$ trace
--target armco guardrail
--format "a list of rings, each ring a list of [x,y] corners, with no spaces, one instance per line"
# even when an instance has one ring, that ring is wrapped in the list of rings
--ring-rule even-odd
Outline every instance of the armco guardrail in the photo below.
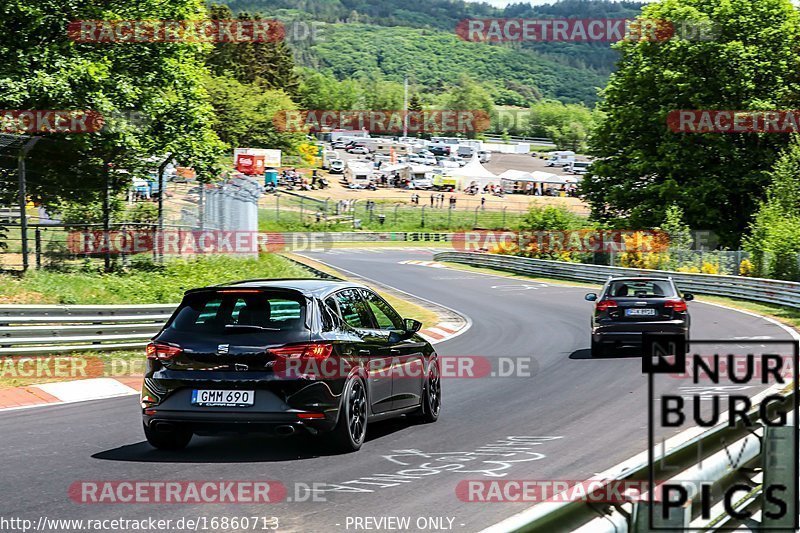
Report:
[[[71,306],[53,305],[0,305],[0,355],[24,355],[78,351],[132,349],[143,347],[158,332],[177,306],[177,304],[148,304],[124,306],[106,305],[75,305]],[[277,305],[273,306],[271,314],[276,317],[297,312],[293,307]],[[320,272],[324,277],[329,275]]]
[[[0,355],[23,355],[77,351],[141,348],[157,332],[172,313],[178,304],[153,304],[120,306],[110,305],[0,305]]]
[[[651,464],[646,459],[629,465],[618,473],[600,476],[584,483],[588,488],[586,498],[572,501],[542,503],[484,530],[483,533],[568,531],[583,527],[582,531],[601,532],[649,532],[649,502],[631,497],[628,503],[621,501],[604,503],[600,497],[595,502],[591,496],[613,493],[615,488],[633,482],[647,482],[652,469],[653,479],[682,485],[693,495],[703,483],[710,485],[716,506],[723,491],[736,483],[746,483],[753,491],[733,504],[736,510],[753,512],[760,509],[762,501],[760,489],[764,479],[781,480],[789,487],[793,486],[794,469],[787,469],[783,461],[763,461],[763,449],[776,450],[775,446],[791,449],[786,443],[791,442],[793,427],[765,426],[758,406],[748,412],[747,419],[752,426],[748,426],[742,421],[732,428],[723,422],[713,428],[675,444],[664,453],[659,446]],[[715,511],[711,518],[703,519],[700,515],[700,505],[692,505],[687,513],[685,507],[674,507],[666,520],[661,520],[661,504],[654,501],[654,508],[659,514],[656,523],[661,527],[660,531],[684,531],[691,527],[711,531],[723,528],[727,530],[753,523],[752,519],[735,519],[724,512]],[[774,421],[779,415],[774,403],[770,403],[765,418]],[[794,393],[784,393],[783,398],[787,404],[794,405]],[[776,528],[782,524],[773,523],[762,526]],[[735,450],[736,458],[731,460],[731,450]],[[791,451],[783,455],[791,461]]]
[[[601,284],[610,276],[671,276],[682,291],[741,299],[795,308],[800,308],[800,283],[776,280],[720,275],[699,274],[654,270],[648,270],[543,260],[504,255],[469,252],[442,252],[435,255],[436,260],[460,263],[515,273],[587,282],[595,282]]]
[[[295,242],[304,243],[315,235],[322,236],[316,241],[322,243],[345,243],[363,242],[367,243],[376,242],[451,242],[453,233],[441,232],[365,232],[302,232],[270,233],[270,235],[279,235],[288,246]]]

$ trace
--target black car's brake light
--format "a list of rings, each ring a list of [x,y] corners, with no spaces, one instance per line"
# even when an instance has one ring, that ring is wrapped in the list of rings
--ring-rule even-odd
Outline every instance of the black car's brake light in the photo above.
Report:
[[[664,307],[671,309],[676,312],[686,312],[688,308],[686,302],[680,298],[676,300],[668,300],[664,303]]]
[[[617,308],[618,306],[617,302],[613,300],[599,300],[596,305],[596,311],[607,311],[614,308]]]
[[[280,357],[291,358],[312,359],[318,361],[326,360],[332,354],[333,345],[328,343],[303,343],[301,344],[288,345],[282,347],[269,349],[269,352]]]
[[[156,342],[151,342],[146,347],[145,353],[148,359],[161,360],[168,360],[172,359],[183,352],[180,347]]]

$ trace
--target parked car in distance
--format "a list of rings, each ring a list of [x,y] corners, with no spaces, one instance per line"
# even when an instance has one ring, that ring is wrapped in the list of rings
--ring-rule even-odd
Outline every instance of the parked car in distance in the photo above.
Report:
[[[359,450],[365,439],[368,423],[405,414],[425,422],[436,422],[441,408],[440,363],[432,346],[417,333],[422,325],[416,320],[404,319],[380,296],[367,287],[349,282],[314,279],[279,279],[275,280],[249,280],[187,291],[180,305],[146,349],[147,360],[140,402],[146,440],[156,448],[174,450],[187,446],[194,434],[265,432],[284,437],[300,431],[313,435],[327,434],[335,449],[346,452]]]
[[[329,165],[330,167],[329,171],[333,174],[343,174],[345,168],[345,164],[343,160],[339,159],[331,160]]]
[[[370,150],[365,146],[353,146],[349,148],[348,147],[347,152],[353,154],[369,154]]]
[[[426,176],[421,176],[417,175],[411,179],[409,188],[414,189],[431,189],[433,186],[433,178]]]
[[[591,319],[591,350],[593,356],[604,356],[611,347],[619,348],[624,345],[641,345],[643,332],[679,334],[688,342],[690,334],[690,317],[686,301],[693,301],[693,295],[688,293],[681,294],[671,278],[618,277],[608,279],[599,296],[595,293],[586,294],[585,299],[596,303]]]
[[[565,166],[566,172],[577,175],[582,175],[587,173],[591,162],[583,161],[574,161]]]
[[[486,163],[490,161],[491,161],[491,152],[489,151],[482,150],[478,152],[479,160],[482,163]]]
[[[546,164],[547,167],[563,167],[574,161],[575,161],[575,153],[572,151],[555,151],[549,153],[549,157]]]

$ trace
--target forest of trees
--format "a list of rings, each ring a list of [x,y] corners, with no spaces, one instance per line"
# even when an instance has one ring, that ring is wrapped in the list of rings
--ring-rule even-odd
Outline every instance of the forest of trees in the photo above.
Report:
[[[389,0],[370,1],[252,0],[233,0],[228,3],[233,11],[259,12],[268,17],[276,17],[286,23],[317,21],[324,22],[319,41],[299,40],[291,44],[298,64],[326,72],[341,80],[369,75],[400,82],[407,75],[425,90],[437,91],[462,74],[468,75],[485,85],[498,105],[526,106],[542,98],[551,98],[570,103],[595,104],[599,88],[604,86],[618,56],[608,43],[533,42],[494,44],[466,42],[457,37],[455,30],[458,22],[466,18],[592,18],[635,18],[642,3],[583,0],[565,0],[549,5],[512,4],[501,10],[485,4],[448,0],[398,2]]]

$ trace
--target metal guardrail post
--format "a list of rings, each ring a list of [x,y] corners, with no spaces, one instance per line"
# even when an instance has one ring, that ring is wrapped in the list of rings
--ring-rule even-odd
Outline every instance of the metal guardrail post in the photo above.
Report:
[[[762,501],[762,529],[767,530],[779,528],[794,529],[797,524],[797,517],[793,513],[792,505],[787,509],[780,507],[788,502],[794,502],[797,509],[798,495],[796,490],[798,451],[795,447],[795,425],[786,425],[782,426],[766,426],[763,442],[763,449],[762,464],[764,472],[763,487],[782,487],[786,488],[774,494],[765,492],[761,495]],[[776,504],[773,497],[782,502]]]
[[[687,528],[691,520],[691,502],[688,502],[679,507],[670,507],[667,511],[667,518],[663,516],[664,505],[663,502],[652,502],[652,508],[655,514],[652,521],[654,528],[650,528],[650,502],[644,501],[639,501],[634,504],[634,510],[631,520],[632,524],[630,529],[631,533],[649,533],[655,531],[662,532],[666,530],[669,531],[682,532]]]
[[[39,227],[36,227],[35,232],[35,262],[37,270],[41,269],[41,231]]]

